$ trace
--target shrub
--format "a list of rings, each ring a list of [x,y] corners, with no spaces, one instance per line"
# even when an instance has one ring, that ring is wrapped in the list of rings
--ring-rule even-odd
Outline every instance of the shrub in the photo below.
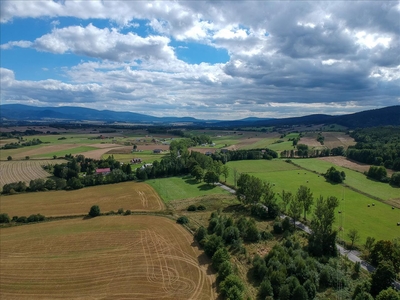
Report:
[[[220,264],[218,272],[218,279],[219,281],[223,281],[225,278],[231,274],[233,274],[233,267],[230,261],[229,260],[225,260]]]
[[[94,205],[90,208],[89,215],[91,217],[95,217],[100,215],[100,209],[98,205]]]
[[[0,223],[10,223],[10,217],[7,215],[9,214],[3,213],[1,214],[0,215]]]
[[[279,221],[275,221],[273,227],[274,233],[279,234],[281,234],[283,231],[282,223]]]
[[[199,205],[197,208],[197,210],[203,211],[207,209],[206,208],[204,205]]]
[[[204,246],[204,250],[206,254],[210,257],[212,257],[217,250],[222,247],[224,247],[224,245],[223,241],[221,237],[214,234],[212,235],[208,235],[205,240]]]
[[[187,224],[189,223],[189,219],[185,216],[182,216],[178,218],[177,221],[178,224]]]
[[[214,268],[218,271],[220,266],[224,261],[228,261],[230,260],[230,256],[228,250],[224,247],[220,247],[214,254],[212,257],[212,264]]]
[[[124,215],[131,215],[132,214],[131,209],[130,211],[129,209],[125,211]]]
[[[45,217],[43,215],[39,214],[34,214],[30,215],[27,219],[27,222],[37,222],[44,221]]]
[[[123,208],[119,208],[117,212],[119,214],[124,214],[124,209]]]
[[[17,222],[18,218],[18,216],[13,216],[11,220],[13,222]]]
[[[187,209],[187,211],[196,211],[196,206],[194,205],[190,205]]]
[[[220,287],[221,294],[227,298],[228,299],[235,299],[237,300],[242,299],[242,292],[244,289],[244,285],[243,283],[237,275],[231,274],[226,277],[224,281],[221,282]]]
[[[22,217],[18,217],[16,221],[18,223],[27,223],[27,217],[25,216],[20,216]]]

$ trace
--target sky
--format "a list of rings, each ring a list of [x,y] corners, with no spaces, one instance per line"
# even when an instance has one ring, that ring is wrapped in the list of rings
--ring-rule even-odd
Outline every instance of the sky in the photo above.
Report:
[[[320,113],[338,115],[400,104],[400,1],[198,1],[140,1],[92,0],[68,1],[0,0],[0,64],[1,104],[23,104],[37,106],[77,106],[102,110],[127,111],[157,116],[187,116],[203,119],[234,120],[248,117],[281,118]]]

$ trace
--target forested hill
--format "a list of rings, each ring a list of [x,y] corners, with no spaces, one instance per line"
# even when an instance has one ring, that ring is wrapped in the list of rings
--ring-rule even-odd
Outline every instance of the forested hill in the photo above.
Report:
[[[335,117],[335,122],[341,125],[352,128],[361,128],[392,125],[396,126],[400,124],[400,105],[396,106],[392,106],[379,109],[365,111],[347,115],[339,116]]]

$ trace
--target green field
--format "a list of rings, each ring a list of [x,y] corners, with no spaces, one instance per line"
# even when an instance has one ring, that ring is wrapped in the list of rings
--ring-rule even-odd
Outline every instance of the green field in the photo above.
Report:
[[[148,180],[147,179],[146,183],[152,186],[158,193],[165,203],[175,200],[185,199],[215,194],[222,194],[226,195],[230,193],[217,186],[209,185],[203,182],[199,183],[192,179],[189,175],[185,177],[174,177],[158,179]]]
[[[342,220],[336,219],[335,224],[335,228],[343,227],[346,232],[351,229],[355,229],[359,231],[361,237],[360,243],[364,242],[367,236],[373,236],[378,239],[392,239],[400,237],[399,227],[395,224],[400,221],[400,209],[392,210],[389,205],[374,200],[341,185],[327,183],[324,177],[302,169],[278,159],[270,161],[264,160],[230,162],[227,164],[230,169],[230,173],[227,182],[233,186],[234,173],[233,169],[236,169],[238,174],[242,172],[258,177],[273,184],[275,192],[279,193],[283,190],[295,193],[301,184],[310,188],[313,193],[315,198],[321,195],[324,197],[331,196],[336,196],[340,201],[340,206],[336,211],[342,211]],[[345,233],[342,237],[347,241],[348,239]],[[376,203],[372,208],[371,203]],[[371,207],[367,207],[369,203]]]
[[[76,154],[93,150],[97,150],[98,148],[93,147],[89,146],[80,146],[75,148],[57,151],[48,153],[40,154],[32,156],[34,158],[41,158],[50,157],[50,158],[54,156],[60,157],[64,156],[68,154],[72,154],[72,155]]]
[[[337,166],[329,162],[318,159],[299,159],[297,160],[293,160],[294,163],[300,166],[317,172],[322,174],[326,172],[330,167],[334,166],[337,170],[344,171],[346,175],[345,184],[350,186],[363,192],[373,196],[385,200],[394,199],[400,197],[400,188],[395,188],[388,184],[368,179],[365,175],[359,172],[345,168]]]

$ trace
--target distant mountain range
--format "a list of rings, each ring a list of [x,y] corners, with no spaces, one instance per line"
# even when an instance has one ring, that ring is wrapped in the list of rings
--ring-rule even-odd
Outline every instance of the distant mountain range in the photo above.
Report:
[[[278,119],[249,117],[245,119],[232,121],[206,120],[202,120],[190,117],[157,117],[141,114],[129,112],[118,112],[107,110],[100,111],[93,109],[77,107],[39,107],[16,104],[0,105],[0,119],[3,123],[7,121],[40,121],[55,122],[88,121],[96,121],[108,123],[117,122],[152,124],[188,123],[196,125],[222,127],[263,126],[303,125],[318,124],[339,124],[350,128],[379,126],[388,125],[400,125],[400,106],[392,106],[384,108],[337,116],[321,114],[317,114],[291,118],[284,118]]]

